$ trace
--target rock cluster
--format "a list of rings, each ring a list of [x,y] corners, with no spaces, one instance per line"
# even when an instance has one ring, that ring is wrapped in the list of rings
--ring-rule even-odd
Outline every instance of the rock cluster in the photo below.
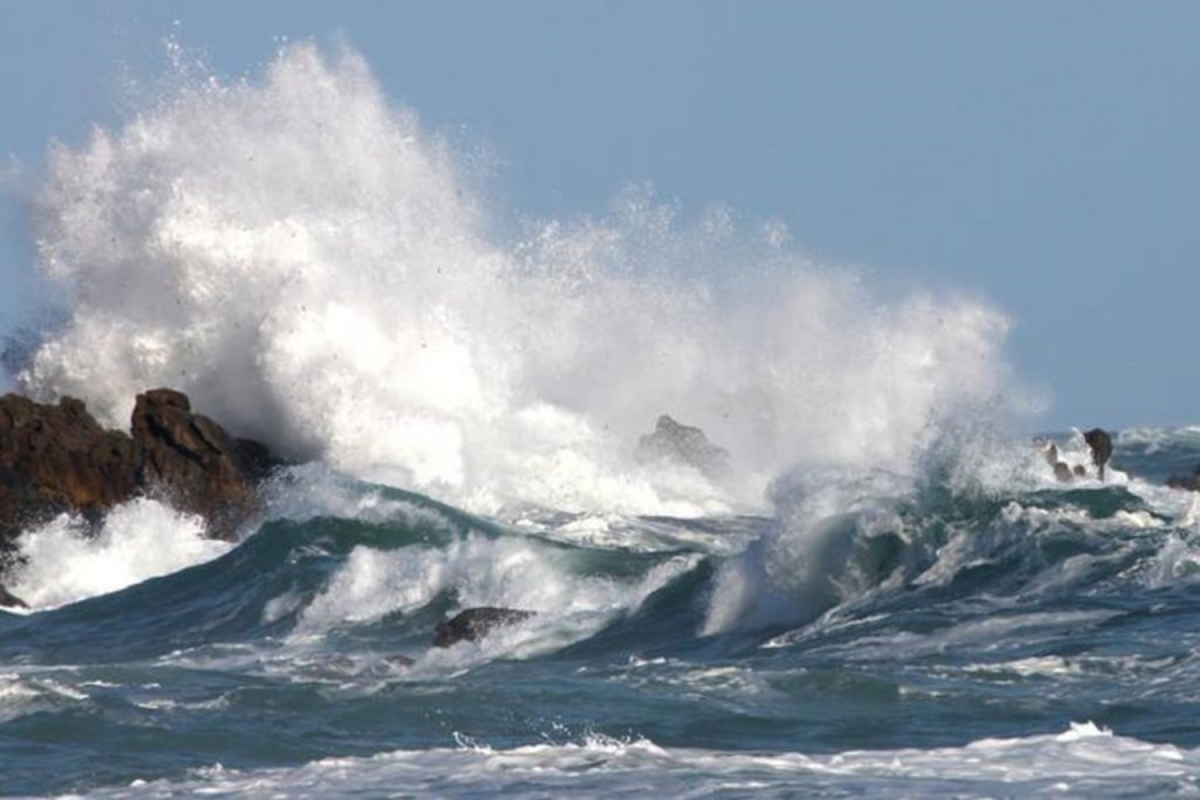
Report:
[[[1102,481],[1105,479],[1106,468],[1113,452],[1111,435],[1101,428],[1094,428],[1084,432],[1083,437],[1089,448],[1098,479]],[[1035,439],[1035,443],[1046,448],[1043,452],[1046,462],[1053,468],[1056,479],[1061,482],[1068,483],[1087,476],[1087,469],[1081,463],[1073,466],[1061,459],[1057,445],[1051,442],[1047,445],[1044,439]]]
[[[179,509],[205,517],[212,537],[231,539],[254,506],[257,485],[276,463],[263,444],[233,438],[208,417],[193,412],[187,395],[170,389],[154,389],[137,396],[129,433],[103,429],[78,398],[64,397],[57,405],[41,404],[12,393],[0,398],[0,558],[10,559],[21,528],[44,521],[62,512],[74,512],[95,523],[112,506],[143,495],[159,498]]]

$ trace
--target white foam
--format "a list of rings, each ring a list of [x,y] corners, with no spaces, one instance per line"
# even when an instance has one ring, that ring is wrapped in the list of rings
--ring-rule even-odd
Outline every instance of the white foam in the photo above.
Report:
[[[1131,428],[1120,431],[1116,438],[1117,445],[1136,446],[1141,446],[1145,448],[1146,454],[1153,454],[1170,445],[1179,445],[1195,447],[1200,445],[1200,426],[1193,426],[1174,428]]]
[[[293,640],[303,641],[336,627],[370,621],[388,614],[409,612],[427,605],[442,592],[454,590],[459,608],[487,606],[535,611],[537,616],[522,624],[500,629],[483,644],[465,643],[466,653],[433,652],[422,657],[436,662],[440,669],[448,663],[471,662],[501,654],[527,656],[579,640],[601,628],[614,614],[632,612],[652,593],[699,563],[700,556],[693,554],[671,558],[636,579],[620,580],[573,574],[565,555],[532,541],[514,537],[492,539],[473,534],[440,549],[418,548],[384,551],[362,546],[355,548],[346,561],[331,578],[327,587],[302,613]]]
[[[1085,627],[1098,625],[1121,615],[1114,611],[1065,611],[999,615],[973,619],[926,633],[905,633],[882,636],[865,636],[857,638],[852,645],[835,644],[826,650],[840,652],[856,661],[884,660],[890,662],[923,658],[948,651],[987,652],[1001,647],[1008,648],[1016,647],[1024,640],[1041,641],[1061,630],[1077,631]],[[792,637],[787,634],[777,638],[774,644],[786,644]]]
[[[107,593],[217,557],[232,547],[229,543],[206,538],[204,522],[198,517],[177,512],[155,500],[140,498],[114,508],[108,513],[96,535],[91,536],[80,520],[64,515],[42,526],[23,533],[16,543],[25,562],[14,568],[7,583],[12,592],[36,609],[41,610]]]
[[[187,390],[199,410],[290,455],[319,456],[350,474],[431,492],[484,512],[517,498],[555,508],[683,515],[709,514],[762,503],[762,490],[774,474],[797,461],[902,466],[955,410],[1003,407],[1015,388],[1001,352],[1009,322],[984,302],[948,296],[881,297],[856,275],[817,266],[785,246],[786,237],[716,209],[692,224],[639,188],[619,197],[607,218],[528,223],[519,241],[499,241],[487,231],[508,226],[513,213],[492,214],[459,154],[421,128],[412,112],[387,103],[361,57],[349,50],[327,58],[309,43],[282,48],[260,79],[228,82],[194,69],[117,130],[98,129],[83,147],[54,146],[37,205],[39,268],[67,301],[67,322],[46,337],[20,381],[39,398],[68,393],[84,397],[107,425],[125,426],[136,391],[160,384]],[[733,454],[730,478],[710,479],[689,468],[645,467],[631,458],[638,437],[664,412],[700,427]]]
[[[1138,787],[1162,791],[1195,792],[1200,752],[1118,736],[1091,723],[1072,724],[1066,732],[1004,739],[983,739],[963,746],[926,749],[866,750],[814,755],[790,752],[737,752],[663,747],[643,738],[618,739],[593,733],[574,741],[498,749],[460,735],[458,748],[395,751],[366,758],[327,758],[298,767],[242,771],[217,765],[193,771],[186,780],[142,782],[94,794],[105,797],[139,797],[181,793],[210,793],[257,797],[285,795],[323,796],[393,792],[398,785],[415,794],[437,796],[514,791],[554,795],[647,794],[702,796],[752,790],[791,794],[880,794],[914,796],[1022,796],[1055,792],[1076,796],[1136,792]]]
[[[1079,661],[1071,660],[1058,656],[1045,656],[1043,657],[1033,657],[998,663],[969,665],[963,668],[965,672],[978,673],[1010,672],[1020,677],[1080,675],[1084,672]]]
[[[78,705],[90,700],[90,695],[74,686],[55,679],[34,668],[24,675],[10,674],[0,675],[0,723],[4,723],[27,715],[60,709],[65,705]]]
[[[1195,582],[1200,579],[1200,553],[1182,538],[1175,534],[1167,537],[1163,545],[1155,556],[1146,566],[1146,584],[1152,588],[1159,588],[1181,582]]]

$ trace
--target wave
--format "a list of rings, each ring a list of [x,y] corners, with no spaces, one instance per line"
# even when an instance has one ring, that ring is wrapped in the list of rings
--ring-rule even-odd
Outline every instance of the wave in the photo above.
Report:
[[[607,529],[622,535],[597,538],[578,516],[564,515],[522,528],[485,519],[412,492],[359,482],[312,464],[280,475],[267,493],[268,522],[237,547],[200,538],[197,521],[149,501],[137,501],[110,514],[99,537],[87,538],[64,518],[21,540],[25,563],[14,571],[13,586],[35,604],[35,617],[0,620],[0,654],[27,659],[160,657],[224,642],[278,650],[274,659],[332,644],[425,659],[441,670],[447,657],[429,653],[433,628],[454,611],[481,605],[537,611],[534,620],[448,658],[461,667],[499,657],[531,658],[558,652],[605,657],[625,651],[649,657],[695,650],[737,652],[762,645],[821,649],[848,623],[867,638],[880,626],[928,628],[916,648],[970,640],[925,620],[946,613],[964,632],[979,620],[1007,614],[996,603],[1056,612],[1058,599],[1134,586],[1141,592],[1193,581],[1198,575],[1194,525],[1183,525],[1125,487],[1096,485],[1003,494],[956,494],[936,485],[912,492],[892,475],[842,486],[832,502],[826,495],[835,482],[824,474],[814,490],[779,487],[778,517],[691,520],[629,517]],[[853,659],[872,652],[856,635]]]
[[[87,778],[31,767],[12,777],[24,793],[78,791],[158,795],[197,790],[366,791],[408,773],[412,790],[452,794],[447,774],[480,791],[514,786],[595,793],[653,780],[662,791],[704,785],[780,791],[935,792],[993,795],[999,786],[1103,793],[1116,786],[1188,786],[1170,767],[1194,758],[1192,751],[1150,741],[1173,739],[1200,667],[1190,635],[1200,574],[1200,529],[1172,518],[1128,486],[1081,484],[1008,492],[959,492],[884,475],[840,485],[829,476],[780,485],[776,518],[607,518],[607,537],[595,537],[594,516],[545,513],[521,530],[407,491],[358,481],[310,464],[281,475],[268,494],[268,519],[255,534],[217,557],[28,616],[0,615],[0,717],[11,730],[59,735],[89,724],[120,745],[129,730],[151,725],[156,738],[143,748],[90,750]],[[436,625],[463,607],[498,604],[537,612],[536,616],[442,650],[431,645]],[[108,539],[72,545],[120,551],[122,534],[188,523],[144,506],[130,506],[155,525],[108,525]],[[1054,736],[1026,734],[1090,715],[1111,700],[1117,705],[1096,720],[1126,735],[1089,728]],[[34,555],[29,561],[51,598],[57,574]],[[197,759],[193,745],[198,729],[222,743]],[[1121,770],[1078,772],[1090,758],[1122,763]],[[462,731],[482,741],[449,748],[451,731]],[[633,737],[617,740],[581,733],[584,727]],[[729,591],[731,571],[742,579],[742,594]],[[335,740],[310,735],[314,728],[340,732]],[[831,502],[839,514],[808,516]],[[268,734],[273,748],[255,750]]]
[[[60,657],[102,663],[114,658],[159,657],[215,642],[297,647],[345,636],[394,652],[429,650],[434,626],[453,610],[476,606],[506,606],[537,612],[547,624],[533,623],[523,629],[547,634],[546,643],[527,642],[529,652],[556,649],[593,633],[618,617],[634,613],[648,596],[699,565],[705,555],[685,539],[668,549],[599,549],[508,529],[424,497],[388,487],[357,483],[310,465],[280,478],[269,521],[237,547],[201,538],[197,520],[179,516],[151,501],[138,501],[111,512],[98,538],[72,526],[66,517],[21,538],[24,563],[15,568],[13,585],[28,594],[36,614],[0,620],[0,655],[48,662]],[[648,541],[661,543],[664,523],[658,520]],[[324,508],[312,504],[324,490]]]
[[[798,463],[905,469],[948,419],[1000,418],[1023,406],[1025,394],[1003,357],[1008,320],[988,304],[960,296],[919,293],[893,298],[870,288],[858,273],[815,264],[788,245],[777,224],[760,229],[717,207],[690,221],[644,188],[630,189],[603,218],[531,221],[489,206],[469,156],[421,127],[414,112],[387,102],[361,56],[348,50],[329,56],[304,42],[281,48],[261,78],[227,81],[192,66],[116,130],[99,129],[79,148],[55,145],[35,207],[39,272],[62,298],[61,323],[45,328],[22,361],[19,383],[36,398],[79,395],[107,425],[124,426],[135,393],[156,384],[182,388],[206,414],[295,458],[316,458],[357,477],[422,491],[485,514],[518,500],[557,509],[696,516],[764,507],[764,490],[779,472]],[[664,411],[701,428],[733,454],[729,474],[717,480],[681,465],[637,463],[633,445]]]
[[[250,796],[390,792],[400,783],[409,791],[430,795],[514,792],[590,796],[597,793],[736,794],[858,796],[865,794],[984,796],[1065,793],[1091,796],[1146,791],[1157,793],[1194,792],[1200,752],[1116,735],[1091,723],[1072,723],[1066,732],[976,741],[959,748],[864,750],[812,755],[793,752],[728,752],[686,748],[665,748],[643,738],[618,738],[590,732],[573,742],[555,742],[497,750],[460,735],[460,747],[413,751],[401,750],[364,758],[327,758],[294,768],[241,771],[218,765],[194,770],[185,781],[138,781],[131,787],[95,793],[100,797],[160,796],[201,792]]]

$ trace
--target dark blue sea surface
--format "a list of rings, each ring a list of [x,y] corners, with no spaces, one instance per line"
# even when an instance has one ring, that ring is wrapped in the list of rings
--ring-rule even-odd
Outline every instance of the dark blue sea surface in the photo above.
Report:
[[[582,515],[532,508],[486,520],[418,495],[300,467],[279,481],[276,494],[332,492],[362,513],[327,516],[277,503],[260,528],[216,557],[105,593],[0,619],[0,788],[6,795],[93,794],[101,796],[395,794],[744,794],[1023,796],[1032,793],[1139,796],[1200,792],[1200,543],[1190,494],[1161,487],[1163,474],[1200,460],[1194,433],[1141,431],[1119,438],[1114,481],[1059,485],[1036,471],[1022,488],[954,487],[932,475],[897,493],[860,494],[837,515],[806,518],[779,488],[774,515],[686,519]],[[432,647],[434,627],[462,608],[487,605],[535,610],[535,617],[447,649]],[[67,570],[119,545],[113,537],[57,552],[63,566],[36,579],[68,581]],[[795,479],[806,498],[818,490]]]

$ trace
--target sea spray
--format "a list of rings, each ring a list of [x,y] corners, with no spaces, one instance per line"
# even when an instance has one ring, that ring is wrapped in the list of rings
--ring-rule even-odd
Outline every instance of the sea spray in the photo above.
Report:
[[[204,521],[196,516],[180,513],[155,500],[140,498],[116,507],[108,513],[99,529],[92,534],[84,521],[65,514],[26,532],[17,542],[21,562],[12,570],[9,587],[35,609],[40,610],[115,591],[216,557],[232,548],[229,543],[206,538]]]
[[[282,48],[259,80],[226,81],[194,71],[115,130],[98,129],[82,147],[55,146],[37,206],[39,269],[67,297],[66,321],[46,332],[19,375],[24,389],[39,398],[78,394],[111,426],[124,425],[135,393],[157,384],[182,388],[206,414],[295,458],[319,458],[352,475],[428,492],[476,510],[493,513],[514,499],[555,508],[694,515],[763,507],[764,488],[783,468],[806,463],[903,469],[944,418],[997,403],[1014,391],[1002,349],[1009,322],[993,308],[969,299],[920,293],[899,299],[880,298],[856,274],[820,267],[788,248],[778,225],[743,233],[732,213],[716,209],[693,224],[640,188],[621,195],[606,218],[528,222],[516,241],[491,235],[514,215],[489,209],[450,146],[421,128],[413,112],[388,104],[359,54],[346,50],[330,57],[304,42]],[[664,411],[703,430],[731,452],[731,477],[716,481],[680,465],[635,463],[635,443]]]

